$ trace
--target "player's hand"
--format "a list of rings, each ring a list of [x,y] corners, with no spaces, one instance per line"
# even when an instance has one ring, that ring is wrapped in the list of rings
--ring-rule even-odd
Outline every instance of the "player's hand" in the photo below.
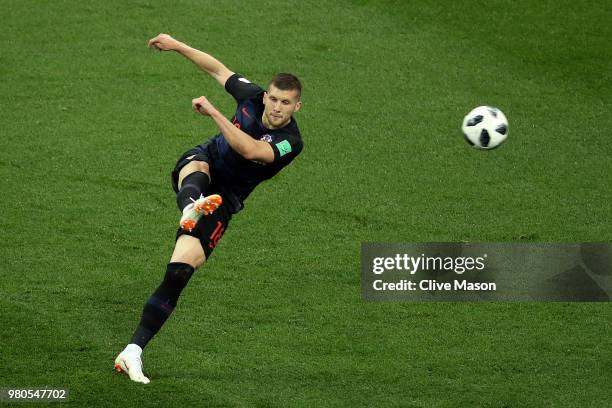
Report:
[[[160,51],[170,51],[177,50],[181,44],[181,43],[169,35],[162,33],[153,38],[149,40],[148,45],[151,49],[152,48],[156,49]]]
[[[192,106],[193,110],[205,116],[211,116],[212,113],[216,111],[216,108],[208,101],[206,97],[201,96],[192,100]]]

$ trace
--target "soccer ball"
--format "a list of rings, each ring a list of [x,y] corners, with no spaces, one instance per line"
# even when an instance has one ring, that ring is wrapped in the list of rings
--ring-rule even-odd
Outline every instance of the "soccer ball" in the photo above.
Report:
[[[508,122],[506,117],[500,109],[489,106],[479,106],[468,113],[464,118],[462,128],[465,139],[469,144],[482,149],[492,149],[499,146],[506,140],[508,132]]]

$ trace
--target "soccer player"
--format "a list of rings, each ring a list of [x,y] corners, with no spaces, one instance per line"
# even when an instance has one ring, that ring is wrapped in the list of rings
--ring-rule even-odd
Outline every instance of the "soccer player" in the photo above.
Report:
[[[230,70],[211,55],[193,48],[166,34],[160,34],[149,41],[149,47],[162,51],[174,51],[184,56],[222,85],[236,99],[237,107],[231,122],[203,96],[193,99],[191,104],[194,111],[213,120],[220,133],[208,141],[185,152],[178,160],[172,174],[172,182],[181,216],[177,233],[175,247],[162,282],[145,304],[140,321],[130,342],[115,360],[115,370],[128,373],[131,380],[147,384],[149,380],[143,373],[141,354],[146,345],[160,329],[175,308],[180,294],[196,269],[208,259],[226,229],[231,218],[243,208],[243,202],[258,184],[272,177],[288,164],[301,152],[303,145],[298,127],[292,115],[300,109],[301,83],[294,75],[281,73],[274,76],[265,90]]]

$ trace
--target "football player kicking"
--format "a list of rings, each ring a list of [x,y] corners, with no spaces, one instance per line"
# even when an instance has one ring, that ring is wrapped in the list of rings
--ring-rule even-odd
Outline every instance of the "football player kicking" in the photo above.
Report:
[[[298,127],[293,114],[300,109],[301,83],[294,75],[281,73],[273,77],[265,90],[232,71],[212,56],[189,46],[166,34],[160,34],[149,41],[149,47],[162,51],[173,51],[184,56],[217,81],[236,100],[237,106],[231,122],[222,114],[203,95],[192,100],[192,108],[196,112],[213,120],[220,134],[182,154],[172,172],[172,183],[178,207],[182,214],[176,236],[175,247],[162,282],[145,304],[140,322],[134,332],[130,342],[115,360],[115,371],[127,373],[131,380],[147,384],[149,380],[143,373],[141,353],[175,309],[180,294],[196,269],[208,259],[227,227],[231,218],[243,208],[243,202],[258,184],[272,177],[291,162],[302,151],[303,145]]]

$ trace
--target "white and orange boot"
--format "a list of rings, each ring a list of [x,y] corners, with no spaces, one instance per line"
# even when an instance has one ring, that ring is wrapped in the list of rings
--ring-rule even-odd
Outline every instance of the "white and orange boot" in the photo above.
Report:
[[[205,215],[210,215],[216,211],[222,203],[222,198],[219,194],[214,194],[206,197],[200,196],[199,200],[193,200],[193,202],[185,207],[180,221],[180,227],[184,230],[191,232],[196,226],[201,217]]]

